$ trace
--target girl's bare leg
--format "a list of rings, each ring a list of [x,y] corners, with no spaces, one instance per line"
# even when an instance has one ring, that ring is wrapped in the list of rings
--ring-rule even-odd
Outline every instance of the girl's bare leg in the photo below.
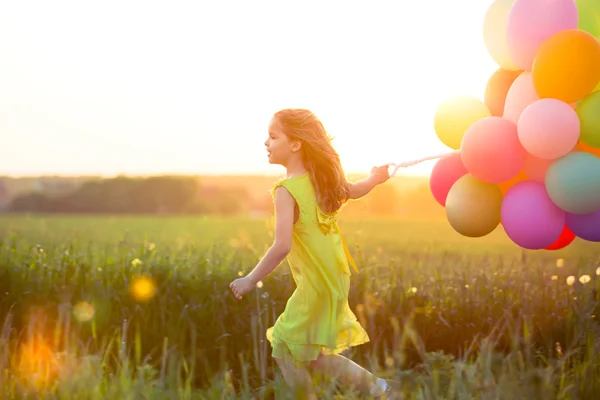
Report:
[[[330,377],[334,377],[344,385],[356,387],[360,391],[365,394],[369,394],[378,382],[378,378],[370,372],[346,357],[339,355],[320,355],[318,359],[311,364],[311,369],[319,372]]]
[[[284,360],[276,358],[275,359],[287,384],[294,390],[301,393],[302,399],[317,400],[316,394],[314,388],[311,375],[307,369],[297,367],[291,360]]]

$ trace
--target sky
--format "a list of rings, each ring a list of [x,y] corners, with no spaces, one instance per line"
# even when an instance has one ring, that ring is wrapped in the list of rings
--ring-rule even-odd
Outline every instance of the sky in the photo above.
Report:
[[[333,138],[347,173],[368,172],[372,166],[421,158],[451,150],[438,141],[432,124],[437,107],[450,96],[469,95],[483,99],[486,82],[497,68],[483,42],[483,19],[492,0],[338,1],[317,0],[289,1],[101,1],[4,1],[0,5],[0,174],[14,176],[51,175],[248,174],[280,174],[284,167],[269,164],[264,146],[269,120],[278,109],[292,107],[313,109]],[[405,175],[428,175],[435,162],[430,161],[401,171]]]

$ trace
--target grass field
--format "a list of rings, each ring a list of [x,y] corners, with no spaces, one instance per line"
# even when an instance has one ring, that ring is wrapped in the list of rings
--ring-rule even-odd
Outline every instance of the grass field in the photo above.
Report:
[[[270,348],[263,334],[283,309],[294,288],[285,262],[242,302],[234,299],[228,288],[230,281],[252,269],[271,243],[270,221],[259,219],[185,217],[37,216],[0,216],[0,397],[5,398],[126,399],[149,398],[157,399],[292,398],[270,357]],[[372,340],[347,355],[382,376],[404,381],[406,399],[595,399],[600,391],[600,245],[578,241],[563,251],[524,252],[509,242],[501,229],[482,239],[466,239],[455,233],[445,221],[414,221],[403,219],[342,220],[341,227],[361,272],[353,277],[350,303]],[[319,381],[322,398],[353,398],[352,391],[327,381]]]

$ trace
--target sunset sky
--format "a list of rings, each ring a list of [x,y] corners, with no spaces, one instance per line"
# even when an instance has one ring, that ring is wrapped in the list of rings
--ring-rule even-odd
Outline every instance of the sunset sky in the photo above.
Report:
[[[148,2],[118,1],[88,2],[84,1],[4,1],[0,7],[0,174],[17,176],[43,174],[90,175],[182,173],[187,174],[282,174],[282,167],[269,165],[264,147],[269,119],[281,107],[308,107],[317,113],[332,136],[347,172],[367,172],[374,165],[417,158],[450,150],[439,142],[433,129],[433,116],[439,104],[450,96],[468,94],[482,99],[487,80],[497,67],[484,46],[482,30],[484,15],[492,0],[346,1],[190,1]],[[428,162],[404,171],[411,174],[428,174],[434,162]]]

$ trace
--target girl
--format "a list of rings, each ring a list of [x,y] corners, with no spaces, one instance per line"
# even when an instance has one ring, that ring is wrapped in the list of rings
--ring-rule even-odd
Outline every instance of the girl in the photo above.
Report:
[[[387,381],[378,378],[352,361],[340,355],[346,349],[368,342],[369,338],[348,305],[350,274],[349,264],[356,269],[339,231],[337,223],[337,213],[346,201],[363,197],[375,187],[389,179],[388,165],[373,168],[369,177],[356,183],[347,182],[341,166],[339,155],[333,148],[328,135],[319,119],[310,111],[303,109],[284,109],[275,114],[269,125],[269,137],[265,143],[270,163],[285,166],[288,176],[276,183],[272,191],[275,207],[275,226],[274,243],[251,273],[229,284],[233,294],[239,299],[268,275],[287,257],[296,287],[283,312],[272,327],[268,329],[266,335],[272,346],[272,353],[287,384],[305,391],[307,398],[316,398],[309,373],[315,371],[338,377],[342,383],[357,386],[359,390],[381,399],[392,399],[391,388]]]

